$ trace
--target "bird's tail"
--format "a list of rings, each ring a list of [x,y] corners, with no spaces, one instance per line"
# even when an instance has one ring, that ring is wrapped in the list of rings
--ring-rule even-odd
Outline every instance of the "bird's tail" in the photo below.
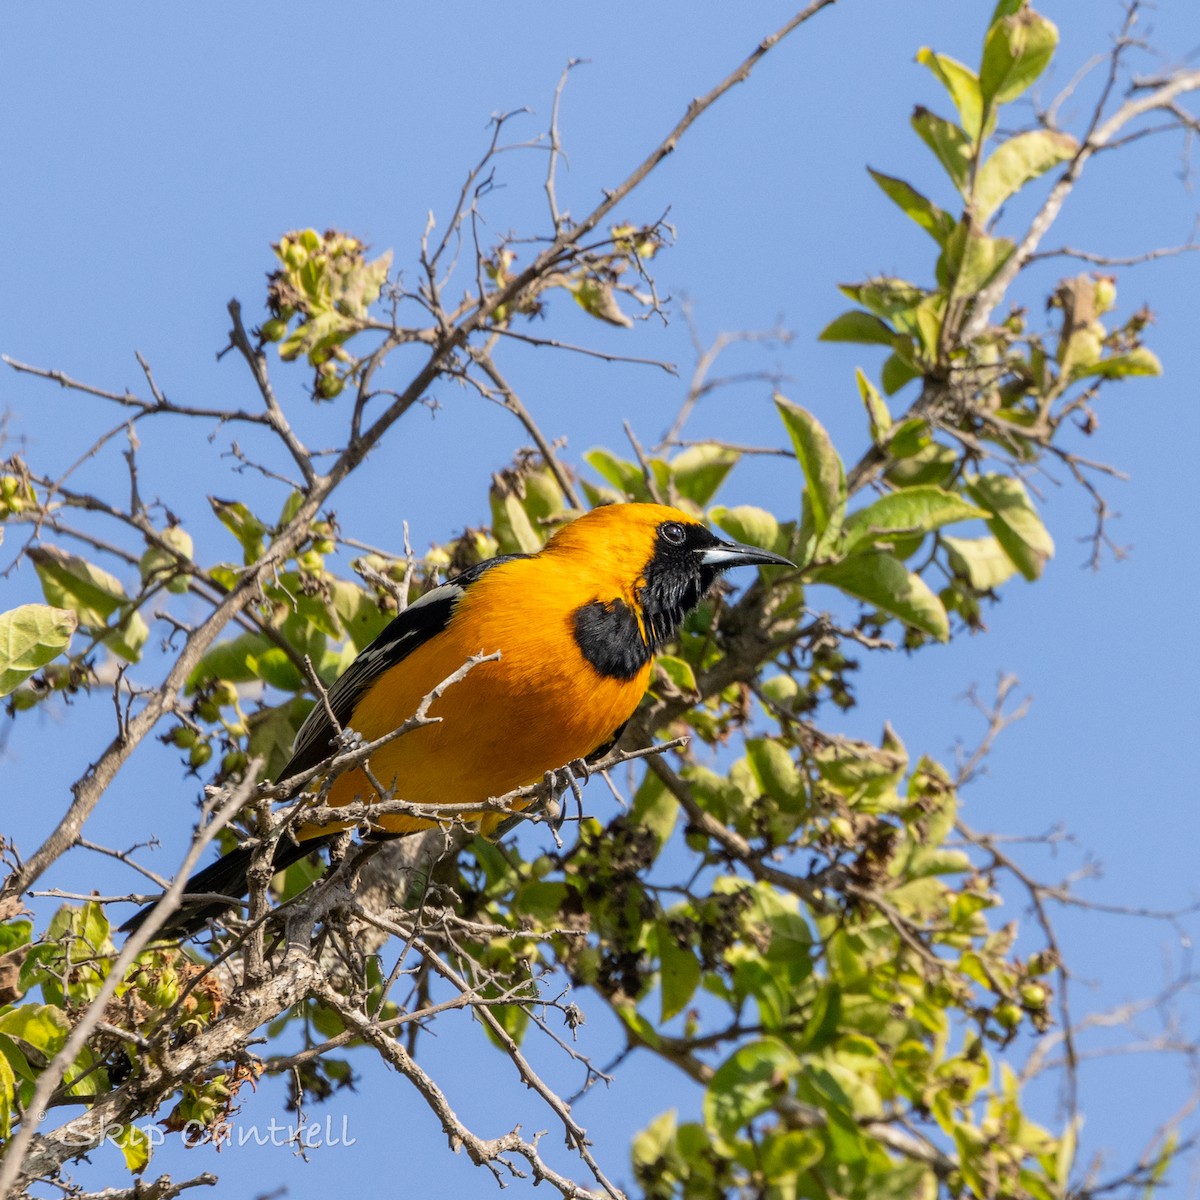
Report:
[[[159,931],[158,936],[186,937],[198,931],[210,920],[223,914],[249,891],[248,876],[255,849],[243,845],[236,848],[189,878],[185,886],[185,894],[224,895],[228,900],[207,899],[190,902],[185,900]],[[332,841],[338,835],[334,833],[298,842],[282,837],[276,844],[272,858],[273,873],[282,870]],[[149,904],[120,926],[120,931],[128,933],[139,929],[155,905]]]

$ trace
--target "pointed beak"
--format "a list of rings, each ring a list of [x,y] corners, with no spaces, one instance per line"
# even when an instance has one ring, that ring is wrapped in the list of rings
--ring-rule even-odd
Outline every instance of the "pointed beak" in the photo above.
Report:
[[[745,544],[720,540],[717,544],[696,551],[702,565],[718,570],[722,570],[743,565],[779,565],[793,567],[797,566],[786,558],[763,549]]]

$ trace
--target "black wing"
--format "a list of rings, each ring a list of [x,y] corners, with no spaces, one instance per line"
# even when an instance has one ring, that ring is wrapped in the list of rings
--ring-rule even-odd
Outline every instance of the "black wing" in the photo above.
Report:
[[[529,556],[523,555],[501,555],[475,565],[453,579],[427,592],[389,623],[376,639],[359,654],[328,691],[328,706],[341,729],[346,728],[360,699],[379,677],[445,628],[460,597],[487,570],[501,563]],[[326,759],[332,751],[335,732],[325,704],[318,702],[310,712],[296,735],[291,759],[277,777],[282,780],[310,769]]]

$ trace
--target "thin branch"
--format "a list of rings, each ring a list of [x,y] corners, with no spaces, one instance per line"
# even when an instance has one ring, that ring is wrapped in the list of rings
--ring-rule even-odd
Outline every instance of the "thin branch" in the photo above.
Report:
[[[300,470],[306,485],[310,486],[317,480],[311,454],[295,435],[280,406],[269,377],[265,355],[261,349],[253,346],[243,325],[240,301],[233,299],[226,305],[232,322],[229,342],[240,353],[250,369],[266,408],[270,426],[285,446]]]
[[[502,404],[518,419],[534,441],[543,459],[552,473],[564,498],[572,508],[580,509],[584,507],[565,469],[559,461],[551,445],[519,397],[501,373],[487,350],[472,350],[472,358],[492,382],[500,394]]]
[[[571,70],[589,61],[581,58],[574,58],[569,60],[561,75],[555,90],[552,106],[551,119],[548,133],[549,149],[547,172],[545,187],[552,225],[557,234],[564,222],[564,218],[560,213],[556,191],[556,172],[558,163],[563,154],[559,133],[559,115],[562,97]]]
[[[1190,241],[1183,244],[1151,250],[1138,255],[1121,257],[1105,255],[1065,246],[1050,250],[1039,251],[1030,255],[1026,261],[1032,262],[1055,257],[1068,257],[1104,267],[1129,267],[1164,258],[1200,251],[1200,242]]]
[[[776,386],[780,381],[778,376],[764,372],[752,372],[721,378],[710,378],[710,374],[717,361],[726,350],[737,344],[758,343],[788,345],[793,337],[792,332],[779,326],[769,330],[720,333],[707,348],[702,345],[689,307],[686,303],[683,308],[697,357],[687,392],[671,425],[660,440],[658,449],[677,442],[696,405],[702,398],[721,387],[743,382],[769,382]]]
[[[59,370],[39,368],[19,361],[7,355],[0,355],[0,360],[15,370],[54,382],[69,390],[74,390],[138,410],[144,414],[166,413],[201,418],[215,419],[221,422],[238,422],[270,426],[270,421],[267,416],[239,410],[214,409],[200,406],[173,404],[156,400],[148,401],[128,391],[114,392],[89,385],[76,380]]]
[[[673,376],[678,374],[676,366],[666,361],[613,353],[549,338],[544,338],[518,332],[509,328],[497,326],[491,331],[503,338],[509,338],[535,347],[554,349],[596,358],[607,363],[623,364],[656,367]]]

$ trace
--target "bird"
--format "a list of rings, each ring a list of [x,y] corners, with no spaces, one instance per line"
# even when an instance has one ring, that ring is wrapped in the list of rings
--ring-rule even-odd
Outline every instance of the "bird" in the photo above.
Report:
[[[418,804],[457,805],[484,836],[493,836],[508,814],[472,811],[471,806],[543,779],[547,773],[613,745],[648,689],[654,658],[723,571],[742,565],[795,565],[786,558],[761,548],[724,539],[680,508],[650,503],[617,503],[597,507],[560,528],[536,554],[502,554],[477,564],[410,603],[352,662],[303,721],[279,780],[308,772],[335,754],[340,731],[352,730],[368,743],[387,735],[415,714],[424,697],[472,657],[500,652],[497,660],[480,662],[432,703],[427,713],[438,720],[397,737],[371,754],[368,771],[349,769],[330,783],[323,802],[332,807],[380,800],[372,779],[397,798]],[[253,848],[244,844],[187,880],[185,894],[225,894],[230,900],[185,901],[159,933],[193,933],[245,895]],[[330,826],[305,825],[276,844],[272,866],[279,871],[304,857],[354,822]],[[437,821],[406,814],[380,814],[371,822],[374,836],[399,836],[432,826]],[[150,904],[124,924],[123,931],[137,929],[152,908]]]

